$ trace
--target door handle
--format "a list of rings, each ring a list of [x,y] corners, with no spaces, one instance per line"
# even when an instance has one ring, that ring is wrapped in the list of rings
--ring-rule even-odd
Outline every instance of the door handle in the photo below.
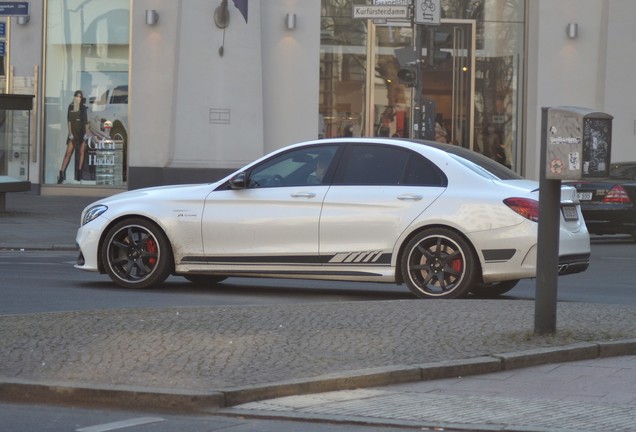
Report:
[[[298,198],[313,198],[317,195],[315,193],[309,192],[297,192],[291,194],[291,197]]]
[[[399,200],[403,200],[418,201],[424,198],[423,197],[422,195],[414,194],[404,194],[397,197]]]

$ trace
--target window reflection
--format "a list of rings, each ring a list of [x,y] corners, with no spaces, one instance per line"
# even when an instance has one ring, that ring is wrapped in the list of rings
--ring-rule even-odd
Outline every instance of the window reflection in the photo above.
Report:
[[[525,0],[442,0],[442,19],[449,21],[465,20],[475,23],[475,70],[466,73],[474,73],[475,83],[474,88],[464,85],[459,89],[450,69],[439,68],[429,71],[424,86],[424,98],[435,102],[437,112],[436,133],[430,138],[442,140],[473,149],[515,170],[520,170],[522,160],[521,141],[522,90],[524,86],[524,41]],[[373,0],[322,0],[321,33],[320,108],[320,137],[355,136],[413,136],[411,114],[413,93],[398,80],[396,75],[399,68],[394,49],[412,46],[412,30],[409,23],[385,23],[371,24],[366,20],[352,19],[353,4],[373,4]],[[457,104],[452,95],[464,94],[460,101],[463,108],[453,109]],[[473,120],[466,108],[472,100]],[[373,73],[368,75],[368,68],[373,68]]]
[[[128,142],[128,95],[130,0],[112,0],[108,2],[96,0],[48,0],[46,10],[46,53],[44,121],[45,127],[44,184],[60,183],[75,186],[124,186],[126,179],[126,157]],[[71,117],[81,123],[83,133],[77,138],[68,124]],[[69,105],[78,91],[82,93],[81,109],[69,111]],[[65,170],[60,169],[65,165],[64,158],[69,149],[70,141],[72,152],[70,162]],[[71,116],[68,112],[80,114]]]

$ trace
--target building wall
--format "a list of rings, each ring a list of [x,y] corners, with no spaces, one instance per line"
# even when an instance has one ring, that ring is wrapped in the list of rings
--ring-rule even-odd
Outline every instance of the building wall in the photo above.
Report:
[[[636,42],[636,32],[633,25],[636,14],[636,3],[629,0],[542,0],[529,2],[528,41],[528,85],[526,127],[526,176],[538,179],[540,166],[541,108],[566,105],[590,108],[613,115],[612,160],[636,160],[634,129],[636,116],[634,83],[636,58],[625,54]],[[566,34],[566,27],[569,22],[578,23],[578,37],[570,40]]]
[[[221,0],[133,0],[131,12],[131,36],[129,189],[155,184],[213,180],[270,151],[291,143],[318,137],[320,21],[320,2],[295,0],[250,0],[248,24],[229,0],[230,24],[224,32],[214,25],[213,14]],[[636,160],[635,57],[628,54],[636,42],[636,3],[630,0],[529,0],[527,20],[527,84],[525,104],[525,130],[524,175],[538,179],[541,106],[576,105],[605,111],[614,116],[612,160]],[[11,19],[11,60],[16,76],[34,76],[34,65],[39,67],[39,84],[43,82],[42,46],[44,1],[33,1],[29,25],[19,26]],[[30,181],[40,183],[42,139],[38,122],[30,167]],[[160,21],[152,27],[145,24],[145,9],[156,9]],[[579,36],[568,40],[565,29],[568,22],[578,22]],[[287,13],[296,13],[298,26],[292,31],[285,27],[284,20]],[[223,57],[218,53],[225,37]],[[36,111],[42,108],[41,93]]]
[[[132,63],[130,94],[131,111],[130,188],[160,183],[179,183],[185,181],[211,181],[270,151],[298,141],[317,138],[320,17],[320,2],[303,3],[287,0],[249,3],[248,24],[229,1],[230,23],[224,32],[213,23],[214,10],[221,3],[202,0],[138,0],[133,3]],[[153,26],[143,25],[146,9],[156,9],[160,15],[159,22]],[[291,31],[285,27],[285,15],[294,12],[297,17],[297,28]]]
[[[609,6],[607,33],[606,62],[606,68],[604,84],[606,88],[605,94],[606,100],[605,111],[614,116],[613,125],[613,138],[612,161],[636,161],[636,58],[633,54],[633,50],[636,45],[636,3],[631,0],[612,0],[607,2]]]

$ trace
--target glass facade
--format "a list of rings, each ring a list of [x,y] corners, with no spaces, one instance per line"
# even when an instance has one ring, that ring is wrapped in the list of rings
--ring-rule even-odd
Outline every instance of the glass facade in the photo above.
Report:
[[[410,21],[375,21],[353,18],[353,6],[359,4],[388,4],[380,0],[322,0],[321,20],[320,119],[320,137],[353,136],[419,136],[460,145],[480,152],[518,171],[522,165],[521,137],[524,58],[525,0],[442,0],[441,25],[433,29],[448,38],[436,42],[434,51],[428,41],[437,39],[431,36],[431,26],[419,26],[415,32]],[[408,58],[418,44],[422,47],[415,82],[406,81],[403,74],[416,59]],[[411,4],[411,0],[392,3]],[[421,107],[413,106],[419,99]],[[413,119],[422,118],[421,124]]]
[[[44,83],[45,87],[44,122],[44,184],[66,184],[82,186],[126,187],[128,135],[128,90],[130,22],[130,0],[46,0],[46,33]]]

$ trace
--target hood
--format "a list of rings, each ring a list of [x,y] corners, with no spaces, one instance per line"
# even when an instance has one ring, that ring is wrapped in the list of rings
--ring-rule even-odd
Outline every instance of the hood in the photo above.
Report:
[[[188,185],[173,185],[152,187],[140,189],[119,193],[95,202],[90,205],[101,204],[106,204],[123,201],[140,199],[147,200],[159,195],[162,200],[168,199],[171,197],[182,197],[191,193],[195,193],[199,191],[212,191],[216,186],[216,184],[190,184]]]

